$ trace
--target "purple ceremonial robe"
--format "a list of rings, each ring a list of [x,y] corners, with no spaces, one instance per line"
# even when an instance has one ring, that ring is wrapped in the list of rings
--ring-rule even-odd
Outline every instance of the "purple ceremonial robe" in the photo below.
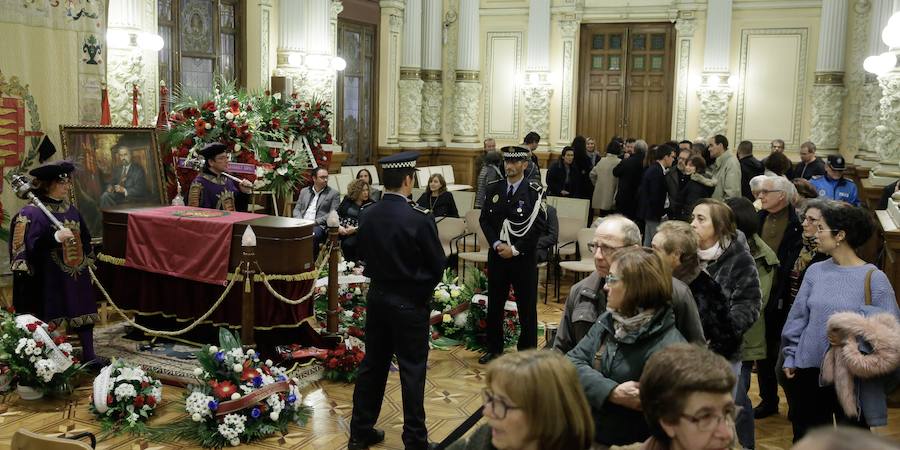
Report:
[[[54,237],[55,229],[47,216],[35,206],[27,205],[11,220],[10,263],[14,277],[13,302],[18,313],[30,313],[48,323],[65,324],[72,329],[92,324],[99,321],[95,295],[87,268],[93,261],[90,232],[79,211],[67,202],[41,198],[45,205],[62,224],[74,233],[74,242],[58,243]]]
[[[234,181],[222,175],[216,175],[205,168],[194,180],[191,185],[188,198],[188,206],[222,210],[229,211],[235,211],[235,194],[238,190]]]

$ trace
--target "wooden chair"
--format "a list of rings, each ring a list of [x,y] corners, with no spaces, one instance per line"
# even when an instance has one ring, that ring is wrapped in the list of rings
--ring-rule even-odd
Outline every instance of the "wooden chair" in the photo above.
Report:
[[[80,432],[70,436],[65,434],[58,437],[35,433],[23,428],[19,428],[12,436],[11,445],[11,450],[92,450],[96,445],[96,438],[91,432]],[[91,444],[89,445],[79,440],[85,437],[89,437]]]

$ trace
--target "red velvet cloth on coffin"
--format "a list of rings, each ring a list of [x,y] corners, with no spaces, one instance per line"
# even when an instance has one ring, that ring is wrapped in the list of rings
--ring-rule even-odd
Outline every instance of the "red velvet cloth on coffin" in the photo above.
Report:
[[[233,223],[264,217],[258,214],[231,212],[199,208],[170,206],[137,211],[129,213],[125,260],[128,267],[155,273],[175,276],[201,282],[224,285],[227,278]]]
[[[206,312],[222,294],[224,287],[115,265],[98,261],[98,278],[120,308],[135,311],[136,322],[154,330],[176,330],[184,328]],[[297,330],[305,319],[313,314],[313,297],[298,305],[289,305],[273,297],[262,283],[253,283],[254,294],[255,332],[258,349],[272,349],[277,345],[297,342]],[[241,329],[243,282],[236,282],[226,299],[204,324],[179,338],[195,342],[213,344],[219,341],[216,327],[225,326],[235,330]],[[274,290],[291,299],[296,299],[307,294],[313,286],[314,280],[298,281],[270,281]]]

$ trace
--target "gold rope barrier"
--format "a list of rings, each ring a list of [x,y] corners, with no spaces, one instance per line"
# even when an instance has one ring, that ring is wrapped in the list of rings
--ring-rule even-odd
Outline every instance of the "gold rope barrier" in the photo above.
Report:
[[[130,325],[150,335],[163,336],[176,336],[184,334],[196,328],[199,324],[207,319],[221,304],[231,290],[236,281],[233,277],[226,286],[225,290],[219,298],[207,312],[191,324],[183,329],[175,331],[165,331],[153,330],[140,325],[130,319],[116,304],[111,298],[94,273],[93,268],[88,267],[92,281],[99,289],[104,297],[113,307],[118,314]],[[240,270],[240,266],[234,270],[235,275]]]

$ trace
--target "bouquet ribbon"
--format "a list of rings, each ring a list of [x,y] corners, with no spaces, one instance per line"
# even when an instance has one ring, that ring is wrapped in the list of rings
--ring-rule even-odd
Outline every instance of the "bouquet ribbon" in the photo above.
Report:
[[[67,370],[73,363],[71,359],[66,357],[54,342],[48,332],[43,327],[38,326],[32,334],[33,339],[44,344],[50,351],[49,357],[59,368],[60,372]],[[24,314],[14,318],[18,327],[26,328],[27,324],[33,323],[39,320],[35,316],[28,314]]]
[[[261,401],[265,398],[275,393],[282,392],[289,392],[290,388],[290,381],[279,381],[265,386],[235,400],[231,400],[220,403],[216,411],[216,417],[221,417],[236,411],[244,409],[253,405]]]

